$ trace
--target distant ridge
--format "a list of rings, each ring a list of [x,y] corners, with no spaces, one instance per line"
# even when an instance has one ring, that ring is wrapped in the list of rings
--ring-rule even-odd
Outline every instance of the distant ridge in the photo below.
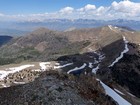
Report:
[[[2,22],[0,22],[0,32],[1,34],[14,35],[23,35],[36,29],[41,27],[45,27],[53,30],[65,31],[65,30],[73,28],[73,27],[77,29],[86,28],[95,28],[105,26],[111,24],[109,25],[124,27],[122,26],[127,26],[128,28],[128,26],[133,29],[136,30],[140,30],[140,21],[130,20],[119,19],[113,20],[106,20],[108,21],[102,20],[86,19],[76,19],[72,20],[68,19],[45,19],[41,21],[33,20],[35,21],[31,21],[13,22],[11,25],[11,22],[6,23]]]

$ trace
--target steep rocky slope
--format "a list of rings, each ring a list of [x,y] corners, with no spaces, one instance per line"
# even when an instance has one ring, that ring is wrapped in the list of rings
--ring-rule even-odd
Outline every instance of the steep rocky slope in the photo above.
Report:
[[[131,53],[130,51],[129,53],[124,55],[124,57],[115,65],[111,68],[112,78],[113,76],[114,81],[115,81],[121,85],[121,86],[126,87],[130,90],[131,93],[138,97],[140,97],[140,80],[139,82],[140,78],[140,53],[139,46],[135,45],[136,44],[132,44],[130,45],[131,49]]]
[[[40,78],[37,79],[33,82],[28,84],[16,86],[8,88],[2,89],[0,91],[0,104],[3,105],[48,105],[71,105],[75,104],[80,105],[97,105],[95,104],[104,105],[116,105],[116,102],[112,100],[110,96],[105,95],[104,89],[102,87],[96,79],[90,76],[89,77],[85,76],[82,76],[78,78],[71,75],[59,74],[56,72],[46,72],[41,75]],[[92,81],[94,82],[89,82]],[[87,86],[88,84],[88,88]]]

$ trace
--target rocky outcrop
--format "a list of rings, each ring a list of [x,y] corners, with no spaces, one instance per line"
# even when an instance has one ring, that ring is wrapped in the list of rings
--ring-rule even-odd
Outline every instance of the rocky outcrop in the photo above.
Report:
[[[0,90],[0,104],[3,105],[28,105],[71,105],[75,104],[80,105],[97,105],[95,104],[104,105],[116,105],[116,103],[108,96],[106,96],[103,89],[97,80],[91,76],[88,77],[82,76],[79,78],[75,77],[71,75],[58,74],[57,72],[45,72],[47,73],[43,73],[40,77],[33,82],[28,84],[22,85],[1,89]]]

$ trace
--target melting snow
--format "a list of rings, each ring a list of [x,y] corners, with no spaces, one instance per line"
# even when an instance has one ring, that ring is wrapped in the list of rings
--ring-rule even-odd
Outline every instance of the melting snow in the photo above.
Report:
[[[37,71],[35,72],[41,72],[41,70],[39,69],[35,69],[37,70],[32,70],[33,72]]]
[[[8,87],[4,84],[0,84],[4,87]]]
[[[108,25],[108,26],[110,29],[111,30],[115,32],[116,32],[118,31],[114,30],[118,28],[118,27],[113,27],[112,25]],[[116,28],[114,29],[112,28]]]
[[[52,63],[48,62],[42,62],[39,64],[41,68],[42,71],[43,69],[43,71],[47,69],[47,66],[45,65],[50,65]]]
[[[98,63],[102,61],[105,57],[105,55],[100,53],[94,52],[94,53],[98,55],[99,59],[98,62],[95,57],[94,59],[94,64],[98,64],[98,66],[97,67],[92,69],[92,73],[96,74],[96,73],[99,68],[99,64]]]
[[[79,67],[75,67],[75,68],[68,71],[67,74],[69,74],[74,71],[80,70],[85,68],[87,64],[85,62],[81,67],[77,68]]]
[[[112,25],[108,25],[108,26],[110,29],[111,30],[115,31],[112,29]]]
[[[128,42],[124,36],[123,35],[123,39],[125,44],[125,48],[123,52],[121,52],[121,55],[117,58],[115,60],[109,67],[113,67],[115,64],[116,63],[121,59],[123,58],[124,54],[128,52],[129,51],[128,47],[127,43],[128,45]]]
[[[89,63],[89,68],[93,68],[93,63]]]
[[[29,67],[33,67],[35,65],[22,65],[22,66],[11,68],[7,69],[11,71],[0,71],[0,79],[4,79],[4,76],[5,78],[8,74],[12,74],[20,71]]]
[[[25,84],[25,82],[13,82],[16,84]]]
[[[73,65],[73,63],[69,63],[64,65],[58,66],[54,66],[54,69],[58,69],[63,68],[67,66]]]
[[[137,97],[132,94],[128,92],[127,93],[133,97]]]
[[[105,55],[103,54],[100,53],[102,52],[96,53],[98,52],[93,52],[98,55],[99,59],[99,63],[100,62],[105,58]]]
[[[99,62],[99,60],[98,62],[95,58],[94,60],[94,64],[98,64]]]
[[[119,105],[133,105],[127,101],[118,94],[116,92],[106,85],[101,81],[98,79],[96,80],[100,81],[101,85],[104,87],[106,94],[113,98]]]
[[[114,89],[116,92],[122,95],[126,95],[120,91],[116,89]]]
[[[99,68],[99,64],[97,67],[92,69],[92,73],[96,74],[96,73]]]
[[[100,53],[99,58],[100,63],[105,57],[102,53],[102,56]]]
[[[9,85],[1,84],[2,86],[6,88],[7,87],[11,87]]]

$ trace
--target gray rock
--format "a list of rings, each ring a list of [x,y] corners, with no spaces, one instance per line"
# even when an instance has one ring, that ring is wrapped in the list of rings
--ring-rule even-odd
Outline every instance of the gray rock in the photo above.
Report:
[[[63,86],[64,86],[64,83],[62,82],[59,83]]]
[[[67,102],[67,104],[71,104],[72,103],[71,99],[68,99]]]
[[[48,91],[52,91],[58,89],[60,87],[58,86],[55,85],[51,86],[48,90]]]

